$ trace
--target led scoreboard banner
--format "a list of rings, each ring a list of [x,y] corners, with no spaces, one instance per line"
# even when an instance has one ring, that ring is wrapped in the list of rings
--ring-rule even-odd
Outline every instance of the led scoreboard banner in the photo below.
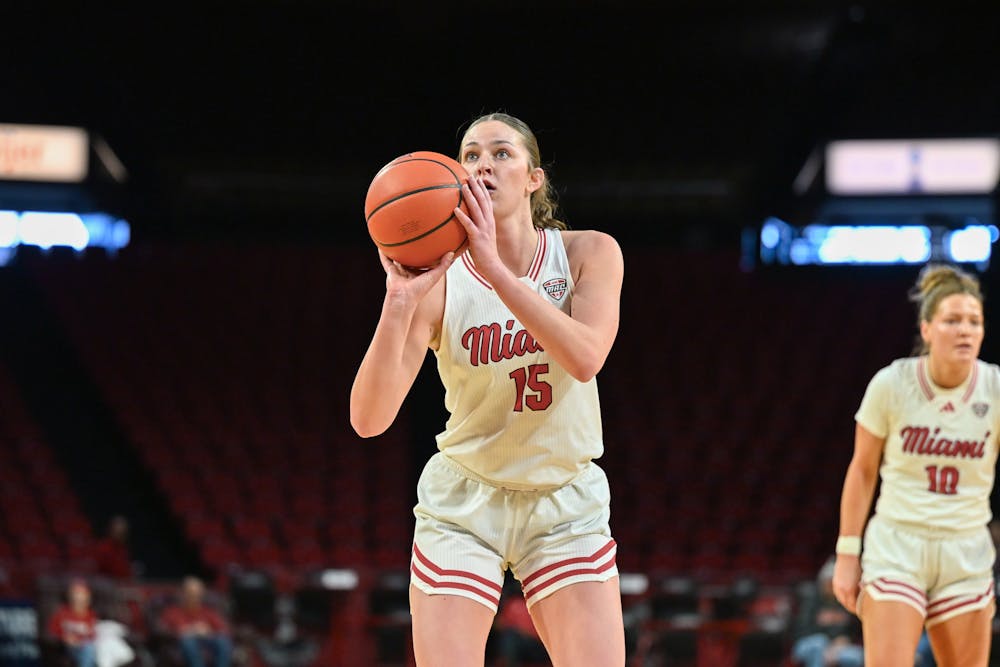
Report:
[[[988,264],[993,245],[1000,237],[995,221],[995,198],[1000,180],[1000,138],[840,140],[827,143],[822,154],[821,201],[813,209],[810,219],[794,221],[771,215],[757,228],[756,255],[759,263],[802,265],[916,264],[933,260],[977,264],[981,269]]]
[[[995,190],[1000,172],[1000,140],[984,138],[974,139],[877,140],[851,140],[835,141],[827,144],[825,162],[826,190],[833,195],[990,194]]]

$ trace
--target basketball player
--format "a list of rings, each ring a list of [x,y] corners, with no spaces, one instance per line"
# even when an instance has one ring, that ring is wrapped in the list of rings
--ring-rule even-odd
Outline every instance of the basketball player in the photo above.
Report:
[[[991,517],[990,502],[1000,429],[1000,367],[977,360],[984,333],[982,296],[977,278],[955,267],[930,263],[921,272],[910,296],[918,307],[919,338],[916,356],[896,360],[873,376],[856,414],[855,450],[843,486],[834,588],[838,601],[861,618],[866,666],[911,665],[925,626],[939,667],[985,667],[989,658],[994,604],[994,547],[987,525]],[[865,526],[879,477],[881,484],[874,514]]]
[[[459,159],[471,176],[463,191],[470,213],[455,212],[469,235],[469,249],[456,260],[451,252],[427,272],[414,273],[381,256],[387,279],[382,314],[354,382],[351,399],[351,424],[361,436],[376,436],[389,427],[417,375],[428,347],[435,352],[450,417],[419,480],[410,592],[415,656],[420,667],[484,665],[486,645],[508,567],[521,584],[533,621],[554,665],[606,667],[625,664],[624,630],[615,556],[617,547],[609,531],[609,487],[603,471],[593,462],[604,450],[596,379],[617,334],[624,259],[614,238],[596,231],[570,231],[554,217],[555,203],[533,132],[519,119],[496,112],[473,121],[461,141]]]

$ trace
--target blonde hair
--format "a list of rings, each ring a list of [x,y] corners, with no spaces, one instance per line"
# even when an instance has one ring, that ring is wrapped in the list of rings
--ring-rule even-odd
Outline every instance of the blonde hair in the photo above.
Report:
[[[557,218],[558,207],[556,191],[546,173],[543,185],[531,194],[531,212],[533,225],[537,228],[569,229],[567,223]],[[479,124],[489,121],[500,121],[513,129],[521,136],[529,157],[529,169],[542,168],[539,145],[536,136],[525,122],[511,115],[501,112],[493,112],[481,116],[472,121],[466,129],[464,135]],[[461,161],[461,155],[457,158]]]
[[[956,294],[967,294],[974,297],[982,304],[983,298],[979,281],[977,277],[955,266],[941,263],[931,263],[923,267],[909,293],[909,300],[917,305],[917,325],[919,330],[921,322],[930,322],[934,316],[940,303],[944,298]],[[926,354],[930,349],[918,332],[913,354],[920,355]]]

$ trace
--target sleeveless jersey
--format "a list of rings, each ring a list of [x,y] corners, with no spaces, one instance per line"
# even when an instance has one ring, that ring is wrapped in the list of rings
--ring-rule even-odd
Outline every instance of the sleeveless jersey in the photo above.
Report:
[[[491,483],[513,489],[553,488],[567,483],[603,452],[602,426],[596,377],[582,384],[557,364],[522,326],[476,268],[468,252],[463,254],[446,273],[446,296],[440,344],[436,353],[438,369],[445,391],[445,405],[450,415],[444,431],[436,437],[439,450],[468,470]],[[534,289],[541,299],[570,314],[574,286],[560,230],[538,230],[537,248],[527,275],[519,279]]]
[[[927,356],[896,360],[876,373],[870,382],[855,417],[858,423],[876,436],[886,438],[880,470],[881,484],[875,513],[897,522],[938,529],[965,531],[985,526],[992,518],[990,502],[997,451],[997,436],[1000,431],[1000,367],[977,360],[964,384],[951,389],[938,388],[929,376]]]

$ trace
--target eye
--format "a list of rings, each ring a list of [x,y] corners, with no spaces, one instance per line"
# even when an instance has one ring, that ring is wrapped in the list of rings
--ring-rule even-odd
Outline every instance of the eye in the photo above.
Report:
[[[508,150],[503,148],[497,150],[496,154],[497,158],[506,159],[510,158],[510,154]]]
[[[476,153],[472,152],[467,152],[469,153],[466,153],[463,159],[464,162],[468,162],[473,161],[478,157]]]

